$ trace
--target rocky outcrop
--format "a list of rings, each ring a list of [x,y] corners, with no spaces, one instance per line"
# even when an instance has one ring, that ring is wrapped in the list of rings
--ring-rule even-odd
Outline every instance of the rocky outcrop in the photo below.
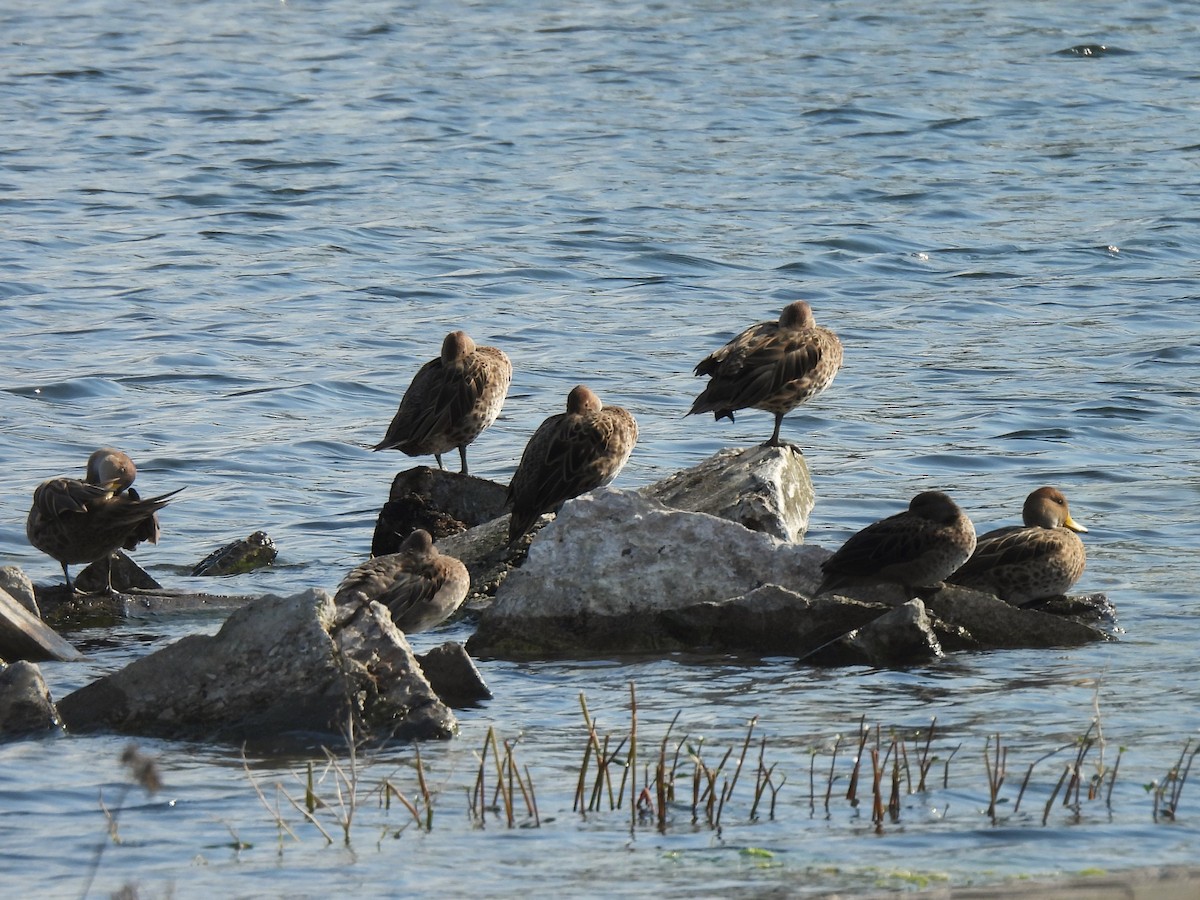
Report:
[[[762,655],[790,655],[809,664],[893,666],[923,664],[954,650],[1077,645],[1108,638],[1093,624],[1036,610],[1015,608],[995,597],[955,586],[925,591],[916,599],[894,585],[863,587],[850,597],[834,594],[811,596],[821,578],[820,563],[831,554],[825,549],[788,543],[711,515],[670,509],[642,493],[607,489],[570,501],[533,542],[526,563],[501,583],[492,606],[484,611],[467,647],[474,657],[533,658],[586,657],[690,651],[746,652]]]
[[[358,736],[428,739],[449,737],[456,729],[456,720],[425,679],[404,635],[395,629],[385,607],[378,604],[338,610],[327,592],[316,590],[285,598],[268,595],[234,612],[215,636],[191,635],[63,698],[57,706],[63,721],[70,731],[105,729],[126,733],[188,739],[259,740],[308,734],[333,735],[341,733],[353,713]]]
[[[60,724],[46,684],[37,666],[31,662],[19,661],[0,669],[0,738],[20,737],[56,729]]]
[[[0,590],[0,660],[10,661],[21,660],[43,661],[50,660],[66,661],[81,659],[82,655],[69,643],[61,637],[50,627],[4,590]]]
[[[371,550],[372,557],[396,552],[404,538],[418,527],[428,531],[436,542],[451,535],[458,534],[504,515],[507,486],[484,479],[424,466],[418,466],[400,472],[394,477],[387,501],[378,514]]]
[[[38,606],[34,587],[31,580],[18,566],[2,566],[0,570],[0,588],[27,610],[35,617],[41,618],[41,612]]]
[[[690,649],[660,625],[665,620],[679,621],[681,608],[728,600],[771,582],[805,594],[820,581],[819,564],[828,551],[784,542],[713,515],[674,510],[641,493],[604,489],[569,501],[533,542],[525,565],[511,573],[499,587],[493,605],[485,611],[467,647],[474,656],[537,656],[584,655]]]
[[[89,593],[107,591],[111,572],[111,585],[113,590],[123,592],[134,590],[161,590],[162,586],[121,549],[112,553],[108,560],[101,560],[91,563],[78,573],[75,579],[75,587],[80,591]]]
[[[493,697],[475,665],[462,645],[456,642],[447,642],[416,657],[425,676],[442,702],[454,708],[470,707]]]
[[[815,493],[803,453],[795,446],[786,444],[779,447],[757,445],[747,448],[726,448],[693,467],[641,489],[641,493],[675,509],[705,513],[739,523],[750,530],[763,532],[793,543],[802,543],[808,524],[808,518],[815,503]]]

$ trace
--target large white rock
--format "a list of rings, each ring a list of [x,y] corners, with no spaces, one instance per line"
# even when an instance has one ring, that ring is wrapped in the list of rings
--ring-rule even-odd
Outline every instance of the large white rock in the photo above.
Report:
[[[800,595],[809,595],[820,580],[819,563],[829,555],[827,550],[790,543],[712,515],[674,509],[638,492],[603,489],[566,503],[555,520],[537,535],[524,566],[512,572],[499,588],[492,606],[485,611],[468,646],[474,656],[534,656],[680,649],[671,636],[671,612],[737,597],[765,584],[778,584]]]
[[[802,543],[815,501],[815,494],[806,461],[799,448],[786,444],[778,447],[756,445],[746,448],[725,448],[692,468],[677,473],[641,489],[641,493],[676,509],[705,513],[735,521],[751,530],[765,532],[786,541]]]

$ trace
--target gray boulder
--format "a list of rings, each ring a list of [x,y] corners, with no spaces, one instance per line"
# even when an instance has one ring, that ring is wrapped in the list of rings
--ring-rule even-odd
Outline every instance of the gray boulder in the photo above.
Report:
[[[313,733],[335,735],[343,731],[352,713],[357,736],[426,739],[450,737],[456,729],[455,717],[439,699],[423,675],[404,636],[392,624],[386,608],[377,604],[339,611],[326,591],[309,591],[290,597],[263,596],[233,613],[215,636],[191,635],[63,698],[57,708],[69,731],[105,729],[126,733],[187,739],[254,740]]]
[[[924,604],[918,597],[876,616],[867,623],[846,633],[801,660],[806,663],[832,666],[845,665],[865,665],[880,668],[894,668],[931,663],[945,655]]]
[[[12,661],[17,660],[43,661],[47,660],[68,661],[81,659],[82,655],[68,642],[61,637],[50,627],[4,590],[0,590],[0,660]]]
[[[80,591],[91,593],[106,592],[108,588],[111,570],[111,586],[116,591],[145,590],[161,590],[162,586],[130,557],[123,550],[115,550],[107,560],[99,560],[90,564],[80,571],[74,580],[76,588]]]
[[[831,554],[822,548],[786,543],[716,516],[667,508],[643,493],[604,489],[568,502],[532,543],[526,563],[503,580],[490,607],[483,611],[468,647],[473,657],[543,658],[698,651],[750,652],[762,655],[791,655],[810,664],[900,666],[928,663],[953,650],[1074,645],[1106,639],[1105,633],[1087,624],[1040,611],[1014,608],[997,598],[954,586],[922,592],[923,598],[912,598],[897,586],[868,586],[849,598],[839,594],[811,595],[821,578],[820,563]]]
[[[35,617],[41,618],[41,613],[37,603],[34,586],[30,578],[18,566],[2,566],[0,570],[0,588],[24,607]]]
[[[474,656],[536,657],[678,650],[682,643],[662,626],[681,608],[729,600],[770,582],[808,595],[820,580],[819,564],[828,551],[787,543],[716,516],[671,509],[642,493],[603,489],[566,502],[556,519],[537,535],[524,566],[512,572],[499,587],[493,605],[485,610],[467,647]]]
[[[462,708],[472,706],[484,700],[490,699],[492,695],[473,661],[460,643],[448,641],[416,657],[421,668],[433,689],[444,703],[454,708]]]
[[[507,486],[481,478],[424,466],[417,466],[398,473],[393,479],[388,500],[380,510],[372,542],[371,556],[379,556],[396,552],[405,537],[418,528],[428,531],[439,545],[441,540],[504,515]]]
[[[19,661],[0,669],[0,738],[19,737],[55,729],[60,725],[48,688],[37,666],[31,662]]]
[[[925,606],[943,633],[942,644],[947,650],[1010,649],[1064,647],[1075,646],[1109,639],[1104,632],[1081,621],[1037,609],[1015,607],[993,595],[954,585],[948,585],[925,597]]]
[[[736,522],[751,530],[763,532],[793,543],[802,543],[815,500],[815,494],[806,461],[800,448],[788,444],[778,447],[758,445],[746,448],[726,448],[693,467],[641,489],[641,493],[675,509],[706,513]]]

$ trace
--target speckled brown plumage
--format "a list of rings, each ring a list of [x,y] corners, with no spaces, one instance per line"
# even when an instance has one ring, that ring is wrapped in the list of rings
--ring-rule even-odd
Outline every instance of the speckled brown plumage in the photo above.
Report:
[[[511,362],[504,352],[494,347],[478,347],[464,331],[455,331],[445,336],[440,356],[428,362],[418,370],[404,396],[383,440],[373,450],[397,449],[410,456],[434,455],[440,468],[444,468],[441,455],[457,447],[460,454],[463,475],[468,473],[466,449],[498,416],[505,400],[512,376]]]
[[[816,594],[842,587],[864,584],[886,583],[897,584],[906,588],[931,587],[941,583],[968,559],[975,547],[976,537],[972,523],[947,494],[939,491],[926,491],[915,496],[905,511],[871,524],[854,535],[821,566],[825,576]]]
[[[143,500],[130,486],[137,473],[130,459],[122,453],[104,447],[89,459],[86,477],[96,479],[97,483],[64,477],[44,481],[34,492],[33,501],[27,520],[27,537],[30,544],[60,562],[68,588],[73,589],[68,569],[69,564],[83,564],[106,558],[114,551],[123,547],[132,548],[141,540],[157,540],[158,530],[155,516],[178,490]]]
[[[1014,605],[1023,605],[1038,600],[1065,594],[1081,576],[1086,564],[1086,548],[1076,532],[1087,532],[1086,528],[1072,519],[1065,494],[1055,488],[1047,486],[1034,491],[1026,498],[1023,508],[1023,526],[1011,526],[990,531],[980,537],[971,558],[948,579],[952,583],[991,593]]]
[[[775,414],[774,430],[766,445],[778,446],[782,421],[786,413],[822,392],[831,384],[842,365],[843,349],[840,340],[831,330],[817,326],[808,302],[796,301],[783,309],[778,321],[755,324],[698,363],[694,371],[696,376],[709,375],[709,383],[694,402],[687,415],[713,411],[716,421],[726,417],[733,421],[735,412],[747,408],[761,409]]]
[[[510,483],[508,497],[512,512],[509,530],[509,544],[513,543],[528,531],[542,513],[555,511],[566,501],[611,482],[625,465],[637,441],[638,429],[633,416],[623,408],[603,405],[599,397],[584,385],[578,385],[569,393],[566,412],[549,417],[539,427],[529,441]]]
[[[406,634],[426,631],[442,623],[456,611],[466,597],[470,584],[468,571],[462,561],[438,552],[428,531],[417,529],[404,540],[398,552],[373,558],[353,569],[340,584],[334,598],[337,604],[361,604],[376,601],[388,607],[395,625]]]

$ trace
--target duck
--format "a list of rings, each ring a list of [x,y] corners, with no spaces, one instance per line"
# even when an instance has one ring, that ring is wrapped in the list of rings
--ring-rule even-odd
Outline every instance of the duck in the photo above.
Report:
[[[341,582],[334,596],[335,604],[361,605],[376,601],[386,606],[396,627],[406,634],[428,631],[447,620],[461,605],[470,588],[470,577],[466,566],[458,559],[442,553],[436,548],[429,531],[416,529],[405,538],[397,552],[372,558],[351,570]]]
[[[913,497],[906,510],[873,523],[852,536],[831,556],[822,563],[823,579],[814,596],[842,587],[883,583],[897,584],[908,590],[938,587],[970,557],[976,546],[976,533],[971,520],[945,492],[933,490],[919,493]]]
[[[444,470],[442,455],[457,447],[460,455],[462,475],[469,474],[465,448],[496,420],[503,406],[512,378],[512,365],[508,356],[498,348],[477,345],[465,331],[457,330],[445,335],[439,357],[425,363],[414,376],[384,437],[372,450],[396,449],[412,457],[434,454],[439,468]]]
[[[143,540],[157,541],[159,534],[156,516],[182,488],[154,497],[142,499],[131,486],[137,471],[128,455],[104,447],[89,457],[84,479],[61,477],[42,482],[35,490],[26,525],[29,543],[61,564],[68,591],[76,592],[67,567],[72,564],[85,564],[108,558],[117,548],[131,549]],[[112,594],[111,571],[107,590]]]
[[[638,426],[632,414],[622,407],[604,405],[598,395],[582,383],[568,392],[566,412],[550,416],[540,425],[528,442],[508,487],[507,502],[511,510],[508,541],[511,546],[527,533],[542,514],[558,510],[564,502],[612,482],[626,464],[638,440]]]
[[[694,369],[694,376],[709,376],[708,384],[696,398],[686,416],[712,411],[716,421],[726,417],[733,423],[736,411],[751,408],[772,412],[775,417],[773,433],[764,446],[779,446],[781,425],[786,414],[801,404],[819,395],[831,385],[843,362],[843,347],[837,335],[829,329],[817,326],[809,302],[798,300],[783,308],[777,321],[760,322],[748,328],[721,348],[704,358]]]
[[[1023,504],[1022,516],[1023,526],[1009,526],[990,531],[981,536],[972,555],[948,580],[952,583],[991,593],[1013,605],[1022,606],[1040,600],[1063,595],[1078,581],[1086,565],[1086,548],[1078,533],[1086,533],[1088,529],[1072,518],[1067,499],[1062,491],[1052,486],[1044,486],[1030,493]]]

